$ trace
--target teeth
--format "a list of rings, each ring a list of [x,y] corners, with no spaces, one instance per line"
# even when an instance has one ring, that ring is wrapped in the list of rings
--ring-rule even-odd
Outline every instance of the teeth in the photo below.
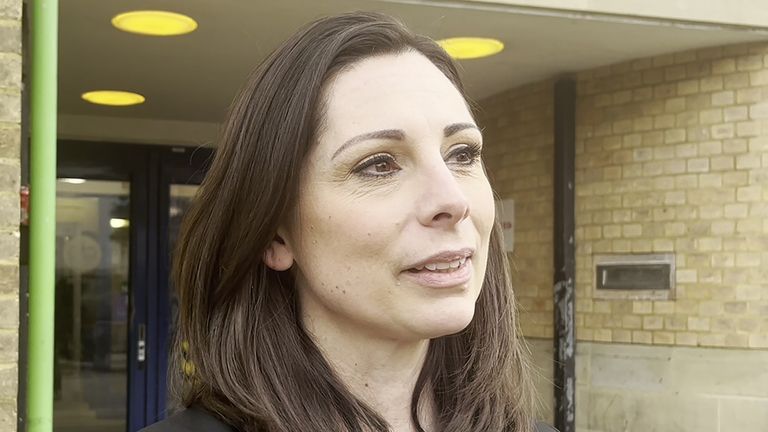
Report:
[[[447,263],[433,263],[427,264],[423,266],[416,267],[415,270],[420,271],[425,268],[430,271],[438,271],[451,270],[456,269],[464,265],[466,261],[466,257]]]

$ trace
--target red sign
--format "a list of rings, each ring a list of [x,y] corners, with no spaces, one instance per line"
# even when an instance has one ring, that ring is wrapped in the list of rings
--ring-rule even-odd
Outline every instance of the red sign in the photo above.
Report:
[[[25,185],[21,186],[20,195],[20,221],[21,225],[28,226],[29,222],[29,187]]]

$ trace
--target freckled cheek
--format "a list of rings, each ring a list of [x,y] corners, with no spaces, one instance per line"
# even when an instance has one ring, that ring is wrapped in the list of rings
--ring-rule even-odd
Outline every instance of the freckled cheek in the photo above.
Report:
[[[332,205],[317,213],[310,218],[313,220],[312,229],[306,234],[325,248],[334,248],[340,250],[355,250],[363,253],[374,245],[382,241],[382,217],[374,212],[360,211],[361,207],[366,208],[371,208],[362,204],[354,207],[338,205]]]
[[[359,294],[360,286],[370,286],[373,280],[380,280],[386,275],[388,258],[386,252],[387,245],[393,241],[393,236],[384,234],[382,223],[371,215],[360,211],[360,205],[353,208],[338,205],[326,207],[324,212],[304,213],[302,250],[301,254],[305,262],[300,264],[308,278],[315,283],[315,287],[325,290],[327,294],[334,296]],[[390,221],[383,226],[393,226]]]

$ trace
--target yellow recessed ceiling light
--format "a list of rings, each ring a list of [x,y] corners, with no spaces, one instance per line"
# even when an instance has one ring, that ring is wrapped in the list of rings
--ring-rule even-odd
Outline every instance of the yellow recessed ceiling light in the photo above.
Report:
[[[143,10],[121,13],[112,18],[111,23],[117,28],[124,31],[138,34],[154,36],[169,36],[180,35],[192,32],[196,29],[198,25],[196,21],[188,16],[172,12],[152,10]]]
[[[145,101],[145,97],[139,94],[125,91],[111,90],[101,90],[97,91],[92,91],[81,94],[82,99],[95,104],[114,106],[127,106],[140,104]]]
[[[475,59],[490,56],[500,52],[504,49],[504,44],[498,40],[490,38],[464,37],[457,37],[440,40],[438,42],[446,51],[452,57],[456,59]]]

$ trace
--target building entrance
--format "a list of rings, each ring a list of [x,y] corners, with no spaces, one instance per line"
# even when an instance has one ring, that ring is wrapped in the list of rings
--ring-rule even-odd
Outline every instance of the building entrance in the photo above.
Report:
[[[59,145],[56,220],[56,293],[54,391],[54,430],[58,432],[109,431],[134,431],[163,417],[166,409],[167,352],[175,308],[168,277],[172,249],[182,216],[189,205],[204,174],[212,152],[208,149],[62,141]]]

